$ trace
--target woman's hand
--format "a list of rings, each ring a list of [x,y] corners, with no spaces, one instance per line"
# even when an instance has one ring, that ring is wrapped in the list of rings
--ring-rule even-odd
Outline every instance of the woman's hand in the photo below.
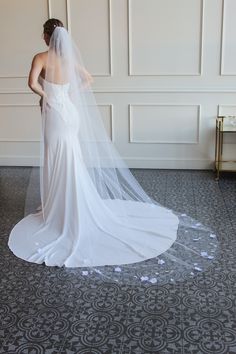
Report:
[[[82,87],[86,87],[90,86],[90,85],[94,80],[90,73],[85,69],[83,68],[84,69],[80,69],[80,74],[82,78]]]
[[[42,110],[43,98],[42,96],[39,101],[39,104]]]
[[[43,100],[45,99],[46,101],[47,97],[45,93],[43,96],[42,95],[39,101],[39,103],[41,111],[42,113]]]

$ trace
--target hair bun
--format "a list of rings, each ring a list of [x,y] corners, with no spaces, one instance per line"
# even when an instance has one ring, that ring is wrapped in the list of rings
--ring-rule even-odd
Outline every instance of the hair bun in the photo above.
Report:
[[[50,18],[52,19],[49,19],[45,22],[43,26],[44,28],[44,33],[46,33],[50,36],[51,36],[56,27],[64,27],[62,22],[59,20],[54,18]]]

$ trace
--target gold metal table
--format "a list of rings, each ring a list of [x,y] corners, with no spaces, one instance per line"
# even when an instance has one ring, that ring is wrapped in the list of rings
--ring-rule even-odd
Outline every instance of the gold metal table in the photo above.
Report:
[[[236,161],[230,160],[223,160],[223,153],[224,135],[225,133],[234,134],[236,133],[236,116],[218,116],[216,119],[216,127],[215,148],[215,162],[216,180],[219,180],[220,174],[221,171],[225,171],[236,172]]]

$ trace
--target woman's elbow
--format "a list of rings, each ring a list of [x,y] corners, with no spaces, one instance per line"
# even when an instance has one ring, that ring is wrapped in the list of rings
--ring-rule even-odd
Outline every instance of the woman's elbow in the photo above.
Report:
[[[28,87],[31,88],[32,84],[32,82],[29,77],[28,82]]]
[[[28,82],[28,87],[32,90],[34,90],[35,86],[35,83],[33,81],[29,79]]]

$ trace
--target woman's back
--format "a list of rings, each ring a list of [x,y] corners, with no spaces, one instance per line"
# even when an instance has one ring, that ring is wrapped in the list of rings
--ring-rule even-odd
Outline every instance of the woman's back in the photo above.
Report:
[[[38,54],[43,62],[43,67],[40,76],[47,81],[48,81],[55,84],[61,84],[63,85],[68,83],[68,66],[63,58],[59,57],[56,53],[50,53],[50,58],[48,51],[46,51]]]

